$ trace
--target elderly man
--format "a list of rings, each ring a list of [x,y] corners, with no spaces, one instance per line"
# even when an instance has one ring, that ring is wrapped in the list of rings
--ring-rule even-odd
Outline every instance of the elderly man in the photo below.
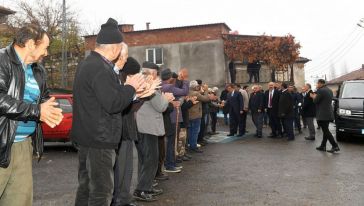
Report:
[[[201,87],[196,80],[190,82],[190,87],[189,96],[191,97],[195,97],[197,101],[193,101],[193,105],[189,110],[189,132],[188,136],[189,148],[191,152],[200,153],[204,152],[198,148],[197,145],[197,141],[200,130],[202,114],[202,102],[206,103],[210,102],[210,98],[212,98],[213,97],[209,96],[207,91],[201,94]]]
[[[326,147],[327,141],[328,139],[332,147],[329,151],[328,149],[327,152],[333,153],[338,152],[341,150],[340,149],[329,129],[329,123],[334,120],[334,115],[332,105],[333,93],[326,85],[326,84],[325,80],[321,79],[319,79],[317,83],[317,92],[315,93],[311,93],[310,96],[313,100],[316,105],[316,116],[318,123],[318,124],[321,128],[323,133],[323,138],[320,146],[316,148],[317,150],[322,151],[326,151]]]
[[[278,111],[280,94],[278,90],[275,88],[275,84],[273,82],[269,82],[271,83],[268,83],[268,89],[264,94],[264,106],[269,118],[269,122],[271,129],[271,133],[270,138],[275,138],[279,136],[282,136],[282,133],[280,124],[280,120],[278,116]]]
[[[110,205],[114,186],[114,175],[113,168],[115,163],[116,151],[121,140],[122,128],[122,117],[121,112],[128,107],[136,96],[136,91],[140,91],[145,82],[142,75],[136,75],[126,80],[125,84],[121,84],[117,75],[114,71],[114,65],[113,61],[119,57],[122,47],[123,37],[118,28],[118,22],[110,18],[106,23],[102,25],[96,40],[96,47],[85,60],[83,63],[79,64],[76,72],[74,85],[73,122],[71,133],[72,142],[79,148],[79,185],[77,190],[75,206],[88,205]]]
[[[170,113],[170,118],[166,117],[167,121],[166,123],[170,125],[167,133],[167,129],[166,127],[167,147],[166,160],[165,164],[166,172],[176,172],[181,171],[176,167],[175,148],[176,140],[178,136],[179,130],[179,123],[183,122],[182,113],[179,106],[183,103],[183,97],[188,95],[189,90],[189,86],[187,81],[183,81],[182,88],[175,87],[174,80],[172,77],[173,72],[169,69],[166,69],[161,72],[161,77],[163,82],[161,90],[164,92],[168,92],[173,94],[177,98],[173,103],[172,111]]]
[[[29,25],[19,29],[14,38],[14,42],[9,46],[0,50],[0,108],[1,112],[0,117],[1,138],[0,149],[0,205],[12,206],[27,205],[32,205],[33,195],[32,160],[33,148],[39,159],[43,152],[42,137],[40,121],[47,123],[51,127],[58,125],[62,120],[62,110],[54,107],[57,105],[54,98],[48,100],[49,94],[46,82],[47,77],[45,70],[39,62],[43,57],[47,56],[47,49],[49,45],[49,38],[45,31],[39,27],[34,25]]]
[[[138,133],[138,142],[136,146],[137,147],[139,163],[138,164],[138,183],[134,193],[134,198],[137,200],[150,202],[156,200],[154,196],[162,194],[163,191],[152,187],[153,183],[158,167],[158,136],[165,136],[165,131],[162,113],[168,108],[169,103],[174,100],[174,96],[170,93],[162,94],[160,90],[157,90],[153,96],[145,101],[136,114],[136,118]],[[144,62],[142,71],[146,78],[150,78],[156,81],[160,81],[158,74],[159,67],[153,63],[148,62]]]
[[[255,136],[259,138],[262,138],[263,134],[262,131],[263,125],[264,99],[264,95],[261,91],[261,87],[259,85],[255,85],[253,88],[253,92],[250,97],[249,102],[249,108],[251,112],[253,122],[256,128],[256,134]]]
[[[309,131],[309,136],[304,138],[307,140],[311,140],[311,141],[315,140],[315,132],[314,119],[316,115],[316,106],[313,101],[313,100],[310,95],[313,93],[311,86],[308,82],[303,88],[303,97],[302,112],[302,116],[308,127]]]

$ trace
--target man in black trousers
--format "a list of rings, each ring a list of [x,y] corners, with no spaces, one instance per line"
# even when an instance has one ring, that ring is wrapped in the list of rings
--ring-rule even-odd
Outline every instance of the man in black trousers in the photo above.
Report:
[[[243,98],[240,92],[235,90],[235,85],[231,84],[230,83],[227,87],[228,93],[229,91],[228,98],[226,104],[228,104],[229,108],[229,115],[230,129],[230,133],[226,136],[234,136],[237,132],[238,126],[239,126],[239,130],[242,130],[242,126],[243,125],[238,125],[242,123],[240,120],[241,114],[243,114],[244,105]],[[243,136],[243,131],[239,131],[238,137],[239,136]]]
[[[268,85],[268,89],[265,93],[264,96],[264,106],[269,118],[269,122],[272,132],[270,136],[268,137],[273,138],[277,138],[278,136],[282,136],[282,130],[280,124],[280,120],[278,116],[279,100],[280,96],[280,92],[276,89],[275,88],[275,84],[271,81]]]
[[[261,91],[261,87],[259,85],[255,85],[253,88],[253,92],[251,95],[249,102],[249,108],[251,112],[253,122],[256,128],[256,137],[261,138],[263,137],[262,131],[263,127],[264,109],[264,95]]]
[[[286,83],[282,83],[282,93],[279,100],[279,110],[278,108],[279,116],[283,121],[285,132],[286,130],[287,140],[290,141],[295,140],[293,128],[294,114],[294,104],[292,96],[288,90],[288,86]]]
[[[310,96],[313,92],[311,89],[311,85],[307,83],[303,88],[303,97],[302,112],[302,116],[309,130],[309,136],[304,138],[307,140],[315,140],[315,132],[314,119],[316,115],[316,106],[313,101],[313,100]]]
[[[333,148],[327,151],[328,152],[332,153],[340,151],[340,149],[329,129],[329,123],[333,121],[334,119],[334,115],[332,105],[333,93],[326,85],[326,84],[325,80],[321,79],[319,79],[317,83],[317,92],[315,93],[310,94],[311,97],[316,105],[316,116],[318,123],[318,124],[321,128],[323,132],[323,139],[321,144],[319,147],[315,148],[320,151],[326,151],[326,144],[328,139]]]
[[[145,81],[142,75],[139,74],[127,79],[124,84],[121,84],[117,75],[114,70],[114,65],[113,61],[119,57],[122,47],[123,38],[121,33],[118,28],[118,22],[110,18],[102,27],[96,39],[96,47],[84,61],[78,65],[73,88],[73,123],[71,133],[72,142],[79,147],[79,160],[78,177],[79,185],[77,191],[75,205],[78,206],[89,205],[87,206],[110,205],[113,196],[114,184],[114,173],[113,168],[115,163],[116,151],[121,140],[122,130],[122,111],[128,107],[136,96],[136,92],[145,86]]]

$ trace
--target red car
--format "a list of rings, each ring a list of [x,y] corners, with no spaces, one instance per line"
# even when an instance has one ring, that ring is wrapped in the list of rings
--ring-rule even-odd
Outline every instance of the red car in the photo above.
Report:
[[[57,102],[59,103],[59,107],[63,110],[63,115],[64,117],[62,121],[59,125],[54,128],[50,128],[47,124],[43,123],[42,124],[43,134],[45,143],[46,142],[66,142],[70,141],[70,136],[69,138],[71,128],[72,126],[72,121],[73,117],[72,110],[73,98],[72,94],[51,94],[50,97],[55,97]]]

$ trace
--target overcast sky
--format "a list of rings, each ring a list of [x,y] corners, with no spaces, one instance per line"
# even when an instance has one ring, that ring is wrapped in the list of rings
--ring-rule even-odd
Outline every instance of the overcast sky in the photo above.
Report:
[[[364,29],[356,25],[364,16],[364,1],[360,0],[274,0],[252,0],[248,1],[218,0],[132,0],[128,1],[122,0],[66,0],[72,9],[78,12],[83,27],[87,32],[98,31],[99,25],[105,22],[108,17],[113,17],[121,23],[134,24],[136,30],[145,29],[145,22],[151,22],[151,28],[159,28],[225,22],[232,30],[236,30],[241,34],[259,35],[264,33],[274,35],[284,35],[290,33],[302,44],[301,55],[313,60],[306,65],[306,79],[314,75],[331,75],[330,68],[335,68],[337,75],[346,71],[350,71],[360,68],[364,61]],[[2,0],[7,4],[11,4],[12,0]]]

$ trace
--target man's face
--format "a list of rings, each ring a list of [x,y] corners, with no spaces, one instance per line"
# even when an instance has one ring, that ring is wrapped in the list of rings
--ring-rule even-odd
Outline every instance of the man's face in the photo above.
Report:
[[[301,92],[307,92],[308,90],[308,88],[306,84],[305,86],[303,86],[301,90],[303,91]]]
[[[274,83],[269,83],[268,86],[269,90],[275,89],[274,88]]]
[[[319,82],[317,82],[317,86],[316,84],[317,89],[321,88],[323,85]]]
[[[184,80],[188,80],[189,76],[188,70],[185,68],[183,69],[181,69],[179,73],[179,79]]]
[[[122,43],[118,44],[114,44],[110,49],[110,55],[112,59],[112,61],[116,60],[121,54],[121,50],[123,46],[122,47]]]
[[[229,93],[233,91],[233,88],[231,86],[227,86],[227,90]]]
[[[119,57],[116,63],[115,63],[118,68],[121,69],[122,69],[127,61],[128,55],[128,48],[126,44],[124,43],[123,42],[121,52]]]
[[[294,87],[293,86],[289,86],[288,89],[289,92],[293,92],[294,91]]]
[[[47,50],[49,46],[50,42],[49,37],[46,35],[44,35],[41,41],[37,42],[35,42],[32,40],[30,40],[30,46],[28,46],[29,50],[29,56],[31,57],[32,63],[37,62],[41,60],[48,55],[48,51]]]

